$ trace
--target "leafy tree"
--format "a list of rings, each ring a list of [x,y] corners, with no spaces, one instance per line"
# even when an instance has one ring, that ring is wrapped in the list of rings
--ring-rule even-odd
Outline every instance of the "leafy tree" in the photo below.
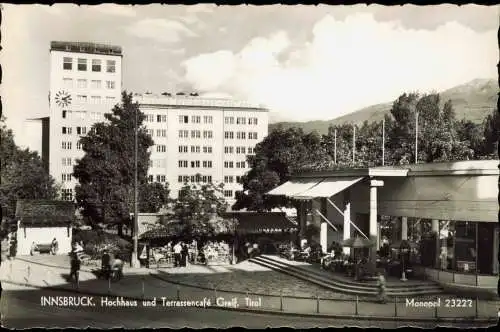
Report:
[[[216,185],[211,183],[205,184],[186,184],[181,189],[178,197],[174,202],[172,209],[172,213],[169,219],[174,221],[182,226],[183,234],[189,237],[199,237],[212,235],[224,231],[231,231],[230,222],[222,218],[222,214],[227,210],[228,205],[222,194],[223,188],[223,184]]]
[[[156,213],[164,206],[169,202],[169,196],[170,192],[168,184],[163,185],[163,184],[156,182],[152,183],[145,183],[140,186],[138,196],[139,194],[139,212],[146,213]]]
[[[38,154],[27,149],[20,149],[15,143],[12,131],[6,127],[4,116],[0,120],[1,124],[0,131],[0,148],[1,170],[0,203],[2,207],[2,217],[14,218],[17,200],[22,199],[57,199],[58,187],[54,180],[48,173],[43,164],[41,159]]]
[[[143,186],[147,181],[147,173],[150,155],[149,148],[154,144],[143,123],[145,116],[139,109],[138,103],[132,103],[132,95],[123,91],[121,104],[116,105],[110,113],[105,114],[106,122],[97,123],[93,125],[89,133],[80,140],[85,156],[75,164],[73,176],[80,182],[75,188],[77,204],[82,208],[82,214],[89,219],[91,225],[94,229],[98,224],[117,225],[121,236],[123,225],[129,225],[134,196],[133,194],[135,161],[134,151],[135,145],[135,129],[137,125],[138,149],[138,183]]]
[[[492,113],[487,116],[483,123],[484,132],[483,151],[483,156],[488,156],[492,158],[496,158],[498,156],[496,155],[498,147],[498,142],[500,138],[500,116],[497,108]]]
[[[258,211],[269,210],[277,206],[290,206],[293,202],[281,197],[264,196],[267,192],[278,185],[287,181],[295,171],[312,170],[325,168],[325,166],[331,164],[331,159],[326,150],[320,135],[315,132],[306,134],[300,129],[295,128],[285,129],[279,127],[273,131],[261,142],[255,146],[255,155],[248,155],[247,159],[251,169],[242,179],[243,192],[237,193],[236,202],[232,208],[237,210],[245,208]]]

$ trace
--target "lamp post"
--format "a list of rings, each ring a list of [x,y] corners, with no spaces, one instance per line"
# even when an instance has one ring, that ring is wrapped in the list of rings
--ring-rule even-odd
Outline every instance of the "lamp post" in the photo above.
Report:
[[[138,127],[137,129],[138,122],[138,118],[137,120],[138,114],[138,109],[139,108],[135,107],[135,115],[134,138],[134,198],[134,225],[133,247],[133,251],[131,259],[131,266],[135,268],[139,267],[140,265],[138,258]]]

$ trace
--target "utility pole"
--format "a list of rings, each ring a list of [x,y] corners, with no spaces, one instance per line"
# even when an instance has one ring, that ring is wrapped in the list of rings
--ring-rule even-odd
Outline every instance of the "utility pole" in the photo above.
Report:
[[[353,125],[353,152],[352,156],[353,160],[353,163],[355,163],[355,159],[356,145],[356,128],[354,124]]]
[[[337,164],[337,130],[335,127],[334,134],[334,163]]]
[[[418,164],[418,122],[419,118],[418,111],[416,111],[415,116],[416,120],[415,131],[415,164]]]
[[[138,109],[139,108],[135,107],[135,116],[134,145],[134,164],[135,162],[134,169],[134,226],[133,247],[133,251],[131,259],[131,267],[138,267],[140,266],[138,258],[138,113]]]
[[[385,164],[385,117],[382,122],[382,166],[386,165]]]

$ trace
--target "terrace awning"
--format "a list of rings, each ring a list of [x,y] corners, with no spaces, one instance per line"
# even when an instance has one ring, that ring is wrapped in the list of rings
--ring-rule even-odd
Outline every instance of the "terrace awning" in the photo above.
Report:
[[[326,178],[315,186],[301,193],[293,196],[297,199],[304,199],[323,198],[330,197],[341,192],[346,189],[350,187],[363,179],[363,177],[355,177],[357,178],[349,177],[338,177],[334,178]]]
[[[364,177],[330,177],[326,178],[301,178],[288,181],[267,193],[269,195],[278,195],[298,199],[308,199],[330,197],[344,190],[362,180]]]
[[[292,197],[297,194],[301,193],[313,187],[319,183],[324,179],[320,178],[301,178],[299,179],[293,179],[284,183],[281,185],[268,192],[267,195],[280,196],[285,196]]]

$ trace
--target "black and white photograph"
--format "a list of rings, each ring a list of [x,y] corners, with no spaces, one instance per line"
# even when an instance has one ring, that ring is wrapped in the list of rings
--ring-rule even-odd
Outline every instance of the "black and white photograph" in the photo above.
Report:
[[[1,8],[0,88],[1,102],[0,146],[1,262],[1,326],[9,329],[36,328],[274,328],[357,327],[368,328],[435,327],[482,328],[496,325],[500,317],[499,278],[499,81],[498,77],[500,6],[475,5],[243,5],[126,5],[107,3],[96,5],[2,3]]]

